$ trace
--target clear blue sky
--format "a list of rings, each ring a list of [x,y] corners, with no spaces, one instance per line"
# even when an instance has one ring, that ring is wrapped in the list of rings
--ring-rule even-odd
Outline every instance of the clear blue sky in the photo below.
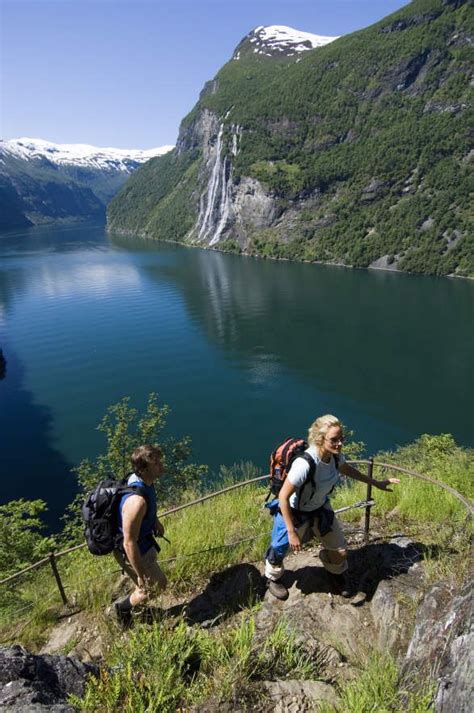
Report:
[[[230,57],[236,45],[251,29],[259,25],[279,24],[322,35],[341,35],[367,26],[406,4],[406,0],[1,0],[1,139],[25,136],[67,143],[85,143],[123,148],[149,148],[175,142],[180,121],[193,106],[205,81],[211,78]]]

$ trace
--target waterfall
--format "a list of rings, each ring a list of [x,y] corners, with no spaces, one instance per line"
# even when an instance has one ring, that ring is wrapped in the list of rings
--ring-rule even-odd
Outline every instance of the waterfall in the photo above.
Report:
[[[232,125],[231,129],[232,131],[232,147],[231,151],[234,156],[237,156],[239,148],[239,141],[241,137],[242,133],[242,128],[238,125]]]
[[[199,229],[197,241],[204,241],[213,235],[208,245],[212,246],[218,243],[222,234],[228,225],[232,214],[232,163],[228,156],[222,157],[222,151],[224,126],[223,122],[220,126],[215,149],[215,154],[212,158],[212,164],[207,190],[207,197],[205,191],[200,198],[200,210],[197,225]],[[232,137],[231,152],[233,156],[237,156],[239,140],[242,132],[241,127],[231,124],[231,133]]]
[[[212,227],[212,215],[216,198],[219,183],[222,139],[224,124],[221,124],[218,136],[215,156],[208,187],[208,192],[207,205],[203,218],[200,211],[198,222],[201,225],[198,236],[198,240],[204,240]],[[204,205],[203,196],[201,196],[201,209]]]
[[[230,215],[231,201],[232,169],[232,167],[226,156],[224,160],[222,170],[222,180],[221,199],[219,207],[219,212],[220,218],[215,232],[209,245],[212,246],[219,242],[220,237],[227,224]],[[228,177],[227,174],[227,167],[229,163]]]

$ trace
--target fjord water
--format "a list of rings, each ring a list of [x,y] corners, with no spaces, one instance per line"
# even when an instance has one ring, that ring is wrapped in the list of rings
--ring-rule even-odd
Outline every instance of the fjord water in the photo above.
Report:
[[[472,426],[473,381],[472,377],[474,284],[465,281],[263,260],[105,234],[103,226],[37,228],[0,234],[0,345],[7,363],[5,376],[0,382],[1,502],[20,497],[47,499],[53,522],[72,498],[75,480],[68,471],[82,459],[95,457],[105,444],[96,426],[108,407],[127,394],[140,409],[152,391],[171,407],[168,430],[175,435],[191,435],[195,459],[217,472],[220,465],[248,459],[265,469],[269,450],[286,435],[303,434],[312,418],[328,411],[337,415],[367,444],[368,453],[406,443],[425,433],[452,432],[460,444],[474,445]]]

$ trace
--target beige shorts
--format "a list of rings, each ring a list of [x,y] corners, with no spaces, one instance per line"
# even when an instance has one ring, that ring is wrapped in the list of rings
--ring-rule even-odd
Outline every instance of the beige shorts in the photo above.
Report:
[[[166,584],[166,578],[157,561],[157,552],[154,546],[152,547],[142,555],[142,565],[148,584],[152,589],[159,588],[163,589]],[[118,550],[114,550],[114,557],[120,566],[138,587],[138,576],[126,557],[125,554]]]
[[[319,539],[324,549],[334,551],[347,548],[347,544],[340,522],[335,515],[332,525],[332,528],[330,532],[323,536],[321,536],[317,523],[317,519],[310,532],[308,522],[302,524],[297,530],[300,538],[306,540],[307,537],[313,535]]]

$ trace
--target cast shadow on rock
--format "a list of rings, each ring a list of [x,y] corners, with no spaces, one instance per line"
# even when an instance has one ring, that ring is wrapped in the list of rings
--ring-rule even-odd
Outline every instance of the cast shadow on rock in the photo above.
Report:
[[[202,592],[188,602],[163,610],[151,607],[146,609],[146,618],[172,618],[182,615],[188,624],[199,624],[205,628],[212,627],[238,611],[262,599],[266,591],[263,579],[259,571],[254,565],[247,563],[242,563],[213,574],[205,588]]]
[[[348,561],[349,565],[349,576],[354,592],[360,592],[365,594],[365,601],[370,601],[374,595],[381,580],[391,579],[406,573],[417,563],[423,560],[428,553],[432,557],[437,557],[438,549],[436,545],[428,545],[410,541],[402,536],[398,541],[394,537],[390,543],[374,543],[349,551]],[[335,593],[326,571],[315,563],[315,567],[307,566],[291,572],[285,572],[287,586],[294,584],[305,595],[312,593]]]

